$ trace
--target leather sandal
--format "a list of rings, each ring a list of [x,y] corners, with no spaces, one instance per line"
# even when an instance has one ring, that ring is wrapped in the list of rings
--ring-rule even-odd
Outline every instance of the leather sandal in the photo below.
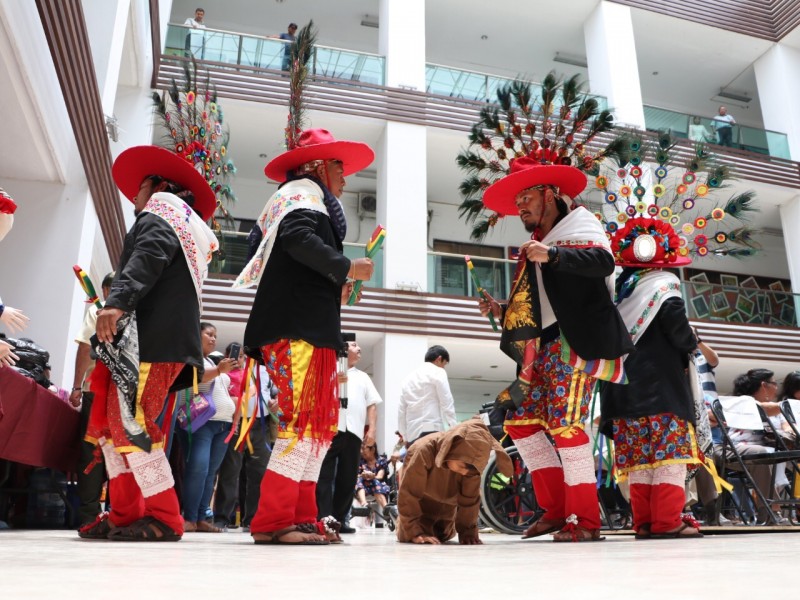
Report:
[[[115,541],[154,542],[172,542],[181,540],[182,536],[173,530],[164,523],[153,517],[148,516],[136,521],[129,526],[118,528],[109,534],[108,539]]]
[[[705,537],[701,532],[689,524],[684,522],[676,529],[672,531],[660,533],[652,533],[650,537],[652,539],[672,539],[695,538]],[[693,530],[688,532],[687,530]]]
[[[109,534],[117,528],[108,519],[110,513],[104,512],[99,515],[93,522],[81,526],[78,530],[79,537],[83,539],[96,540],[105,540],[109,538]]]
[[[580,525],[569,525],[553,536],[553,542],[591,542],[602,541],[606,539],[605,537],[600,535],[600,529],[588,529]]]
[[[645,523],[647,524],[643,524],[636,529],[635,535],[635,539],[639,540],[644,539],[651,539],[651,534],[650,523]]]
[[[324,537],[316,533],[309,533],[299,530],[297,525],[293,525],[286,528],[272,532],[257,532],[251,534],[256,545],[278,544],[289,545],[329,545],[330,542]],[[292,532],[296,532],[302,535],[302,538],[297,541],[288,541],[283,538]]]
[[[566,524],[566,519],[552,519],[540,518],[529,527],[523,534],[522,539],[528,539],[556,532],[562,529]]]

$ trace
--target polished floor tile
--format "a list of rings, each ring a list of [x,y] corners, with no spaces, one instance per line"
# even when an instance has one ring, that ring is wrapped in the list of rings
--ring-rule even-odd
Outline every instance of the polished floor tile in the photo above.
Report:
[[[630,598],[699,600],[770,597],[776,594],[795,596],[797,566],[800,549],[800,532],[717,535],[691,540],[635,541],[632,536],[611,536],[604,542],[580,544],[553,544],[548,537],[525,541],[500,534],[483,534],[484,545],[471,547],[398,544],[389,531],[364,529],[345,537],[345,544],[320,547],[253,546],[250,536],[235,530],[222,534],[191,533],[178,543],[153,543],[93,542],[81,540],[71,531],[0,530],[0,600],[109,597],[121,600],[147,598],[146,592],[161,598],[183,599],[222,598],[245,593],[247,598],[385,600],[393,599],[558,598],[626,599]]]

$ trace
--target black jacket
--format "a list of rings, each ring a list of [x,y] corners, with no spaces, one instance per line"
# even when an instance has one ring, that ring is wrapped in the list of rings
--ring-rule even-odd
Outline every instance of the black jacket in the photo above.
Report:
[[[198,380],[203,374],[203,364],[199,325],[199,304],[194,284],[177,234],[165,220],[151,213],[145,212],[138,215],[133,226],[126,236],[118,269],[105,305],[121,309],[127,312],[136,311],[141,362],[175,362],[187,365],[172,385],[171,391],[192,386],[192,366],[198,368]]]
[[[542,279],[547,297],[554,311],[560,330],[574,351],[585,360],[617,358],[631,351],[633,346],[621,317],[611,299],[605,278],[613,273],[615,267],[613,257],[607,250],[600,248],[575,248],[559,246],[557,264],[542,263]]]
[[[601,430],[607,435],[611,435],[611,420],[615,418],[633,418],[664,413],[671,413],[694,424],[695,420],[694,405],[686,372],[690,355],[698,345],[686,316],[684,300],[680,298],[668,298],[662,304],[653,320],[636,343],[635,350],[625,361],[625,370],[629,381],[627,385],[605,384],[601,394]]]
[[[323,213],[305,209],[298,209],[286,215],[279,225],[274,245],[261,278],[245,331],[244,342],[247,353],[255,358],[260,358],[260,347],[281,339],[303,340],[317,347],[341,349],[344,344],[341,334],[340,312],[342,287],[345,283],[351,262],[342,253],[342,242],[336,234],[329,217]]]

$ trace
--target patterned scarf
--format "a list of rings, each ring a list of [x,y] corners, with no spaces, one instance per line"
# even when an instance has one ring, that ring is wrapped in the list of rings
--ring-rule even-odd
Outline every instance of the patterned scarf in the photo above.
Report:
[[[672,297],[681,297],[679,280],[675,275],[669,272],[660,270],[637,270],[632,273],[621,283],[618,304],[618,310],[635,344],[655,317],[664,301]]]
[[[301,175],[290,175],[287,181],[294,181],[302,179],[309,179],[318,185],[323,195],[323,201],[327,210],[335,231],[340,241],[344,241],[346,233],[347,227],[346,217],[340,201],[331,193],[323,182],[315,176],[307,174]]]
[[[201,296],[202,286],[208,274],[208,264],[211,260],[213,254],[219,247],[218,241],[214,234],[197,213],[182,200],[173,194],[164,192],[160,192],[152,195],[141,212],[149,212],[164,219],[174,231],[179,240],[192,277],[201,311],[202,312]]]
[[[331,216],[324,200],[325,190],[309,176],[292,180],[281,186],[268,201],[256,222],[262,233],[262,238],[254,255],[233,283],[232,288],[244,288],[259,284],[275,242],[278,228],[284,217],[295,210],[303,209],[316,211]],[[338,200],[331,196],[337,204]]]

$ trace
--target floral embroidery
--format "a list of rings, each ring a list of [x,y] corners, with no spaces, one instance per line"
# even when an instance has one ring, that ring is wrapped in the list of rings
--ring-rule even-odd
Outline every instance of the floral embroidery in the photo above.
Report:
[[[647,319],[651,311],[659,303],[660,297],[671,291],[676,291],[680,294],[680,284],[676,282],[663,285],[657,290],[643,312],[630,332],[630,335],[634,337],[636,336],[641,326]]]
[[[201,289],[208,272],[207,265],[212,255],[218,248],[218,242],[206,225],[200,221],[200,217],[195,217],[194,210],[184,202],[176,198],[177,202],[170,203],[163,198],[161,194],[156,194],[148,200],[142,212],[149,212],[164,219],[174,230],[179,240],[192,276],[199,303],[201,299]],[[201,251],[198,242],[204,242],[208,247],[205,252]],[[208,231],[202,232],[197,230],[201,227]]]
[[[669,413],[663,413],[656,415],[623,419],[614,419],[612,428],[615,448],[615,462],[618,473],[622,474],[643,468],[654,468],[662,464],[678,462],[693,464],[699,456],[688,421]]]

